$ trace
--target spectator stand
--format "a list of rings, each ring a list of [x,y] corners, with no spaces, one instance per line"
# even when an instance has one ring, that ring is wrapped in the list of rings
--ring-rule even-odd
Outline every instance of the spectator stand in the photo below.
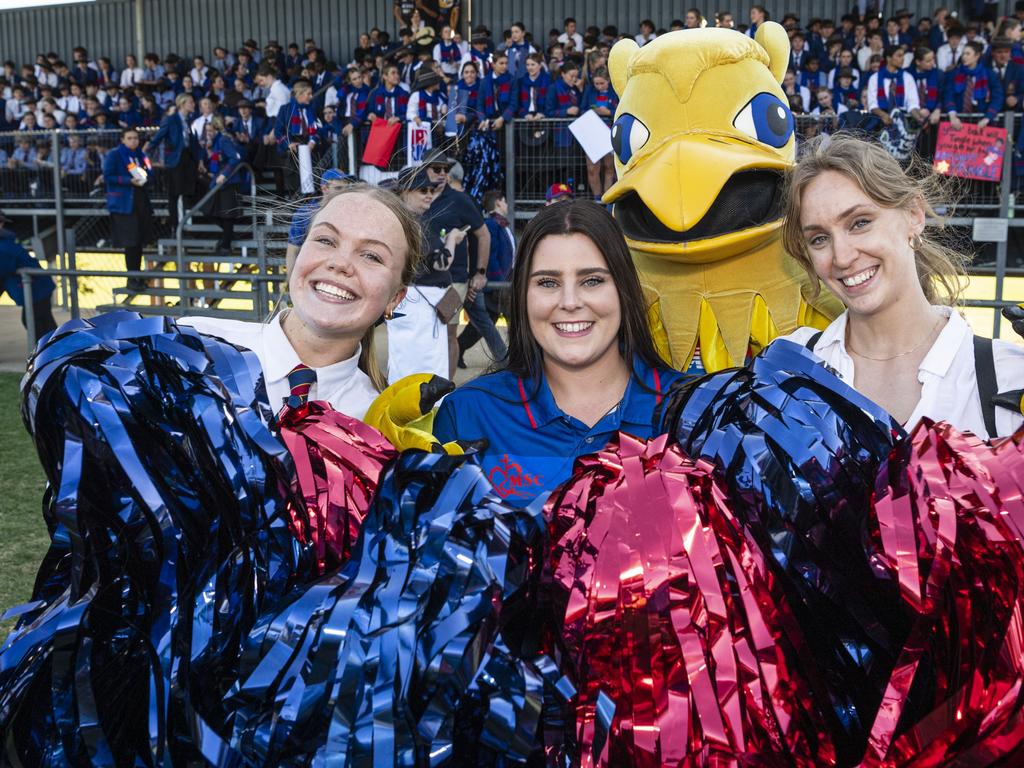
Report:
[[[181,232],[180,244],[176,233],[158,238],[155,255],[148,256],[150,262],[196,279],[204,279],[204,273],[191,271],[193,265],[212,263],[242,267],[247,275],[216,287],[193,288],[182,283],[173,288],[157,287],[148,292],[151,303],[145,310],[167,314],[183,314],[193,311],[192,303],[210,302],[215,310],[251,318],[264,318],[280,295],[273,289],[279,283],[287,221],[280,208],[260,210],[261,189],[251,188],[249,198],[249,233],[239,235],[235,245],[243,249],[242,257],[222,258],[202,251],[213,248],[215,226],[189,223]],[[588,197],[585,154],[575,141],[564,141],[570,119],[510,120],[497,135],[499,152],[504,169],[511,218],[519,223],[529,219],[545,204],[544,193],[555,180],[570,184],[578,197]],[[964,181],[956,213],[946,221],[954,230],[971,237],[979,220],[1005,226],[1009,235],[1000,242],[976,243],[980,253],[970,273],[995,278],[992,299],[968,301],[965,306],[995,309],[1005,305],[1004,294],[1006,276],[1024,276],[1024,263],[1019,263],[1024,239],[1024,221],[1015,214],[1024,204],[1015,193],[1012,139],[1020,127],[1020,116],[1008,110],[992,123],[1006,128],[1008,140],[1001,182]],[[71,232],[81,248],[94,248],[98,221],[106,216],[101,197],[90,190],[58,182],[59,169],[50,167],[42,171],[51,180],[47,186],[37,182],[33,189],[24,177],[5,189],[4,207],[12,215],[31,215],[36,223],[54,217],[57,276],[69,274],[64,254],[69,253],[63,226],[77,217]],[[365,127],[338,141],[318,159],[317,171],[330,164],[366,178],[367,174],[385,178],[391,173],[364,168],[358,159],[369,128]],[[798,146],[816,134],[833,132],[848,122],[834,115],[800,114],[796,116]],[[116,133],[83,132],[104,148],[116,145]],[[157,157],[154,202],[167,206]],[[405,164],[405,135],[395,148],[394,167]],[[46,132],[52,148],[62,146],[67,138],[60,132]],[[102,306],[106,310],[140,300],[118,291],[120,303]],[[993,333],[1000,332],[1001,315],[993,311]],[[66,285],[60,300],[67,306],[73,286]],[[980,115],[959,115],[963,123],[981,120]],[[48,229],[35,227],[35,234],[46,240]],[[6,134],[0,140],[12,143],[17,134]],[[141,275],[158,279],[159,269]],[[190,221],[198,206],[193,206],[185,218]],[[83,231],[89,237],[82,245]]]

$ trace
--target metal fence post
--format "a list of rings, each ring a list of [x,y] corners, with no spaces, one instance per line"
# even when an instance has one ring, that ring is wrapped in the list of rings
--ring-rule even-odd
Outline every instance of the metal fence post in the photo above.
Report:
[[[516,198],[515,179],[515,164],[514,119],[510,119],[505,125],[504,135],[505,147],[506,200],[508,207],[508,218],[514,229],[516,220],[515,203]]]
[[[257,274],[263,276],[267,274],[266,243],[266,235],[265,228],[261,226],[255,231],[257,259]],[[258,306],[256,313],[256,320],[263,321],[266,316],[269,302],[268,295],[268,285],[262,280],[258,280],[255,285],[256,293],[256,302]]]
[[[349,166],[347,170],[348,173],[354,176],[358,176],[358,169],[356,165],[355,138],[354,131],[347,136],[347,150]]]
[[[1010,202],[1012,183],[1012,169],[1013,153],[1011,149],[1013,144],[1014,110],[1007,110],[1004,114],[1004,126],[1006,130],[1007,140],[1003,160],[1003,164],[1000,188],[999,217],[1005,220],[1010,217]],[[999,302],[1003,301],[1003,294],[1007,265],[1007,257],[1009,233],[1007,231],[1007,237],[996,244],[996,269],[995,300]],[[997,308],[994,312],[993,329],[993,338],[1000,338],[1002,314]]]
[[[32,275],[25,272],[21,272],[23,292],[23,309],[27,338],[27,356],[31,356],[35,347],[36,337],[36,333],[33,302],[32,301]]]
[[[67,262],[67,269],[72,270],[77,270],[76,255],[76,237],[73,229],[67,229],[66,234]],[[69,282],[70,290],[70,313],[72,319],[79,319],[80,315],[78,295],[78,288],[77,277],[72,276],[67,278]]]
[[[60,134],[59,130],[52,130],[51,135],[51,158],[53,162],[53,179],[57,234],[57,260],[58,268],[64,268],[65,264],[66,243],[64,238],[65,224],[63,205],[63,194],[60,163]],[[62,307],[68,308],[68,277],[62,277],[61,283]]]

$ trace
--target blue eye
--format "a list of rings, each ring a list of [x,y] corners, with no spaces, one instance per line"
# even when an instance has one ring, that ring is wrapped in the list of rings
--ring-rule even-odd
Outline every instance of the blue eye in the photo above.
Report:
[[[613,150],[622,164],[628,163],[634,153],[638,152],[646,143],[650,136],[649,130],[639,119],[628,113],[620,116],[615,122],[612,129],[611,138]]]
[[[739,112],[733,122],[734,127],[758,141],[776,148],[780,148],[786,145],[794,131],[794,119],[788,107],[776,97],[768,93],[759,93]]]

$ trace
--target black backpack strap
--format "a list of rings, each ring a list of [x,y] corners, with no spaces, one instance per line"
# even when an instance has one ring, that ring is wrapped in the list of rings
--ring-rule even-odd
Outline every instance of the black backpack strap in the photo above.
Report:
[[[805,348],[813,352],[816,345],[823,333],[823,331],[818,331],[811,336],[805,344]]]
[[[994,439],[997,435],[994,398],[998,391],[995,368],[993,346],[992,339],[974,335],[975,374],[978,386],[979,396],[985,427],[990,439]]]

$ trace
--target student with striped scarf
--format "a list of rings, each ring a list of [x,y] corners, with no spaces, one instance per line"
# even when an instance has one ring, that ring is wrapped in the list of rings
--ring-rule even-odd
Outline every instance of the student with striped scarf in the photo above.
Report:
[[[881,120],[884,125],[889,126],[892,122],[891,113],[898,110],[911,115],[918,120],[922,120],[916,83],[910,73],[902,68],[903,50],[900,46],[887,46],[884,53],[884,65],[869,78],[867,89],[867,108]]]
[[[965,44],[960,63],[946,75],[943,101],[944,111],[949,113],[951,125],[958,130],[962,124],[957,113],[984,113],[984,117],[977,123],[981,127],[985,127],[994,119],[1003,106],[1003,91],[998,77],[980,62],[984,47],[980,42],[972,41]]]

